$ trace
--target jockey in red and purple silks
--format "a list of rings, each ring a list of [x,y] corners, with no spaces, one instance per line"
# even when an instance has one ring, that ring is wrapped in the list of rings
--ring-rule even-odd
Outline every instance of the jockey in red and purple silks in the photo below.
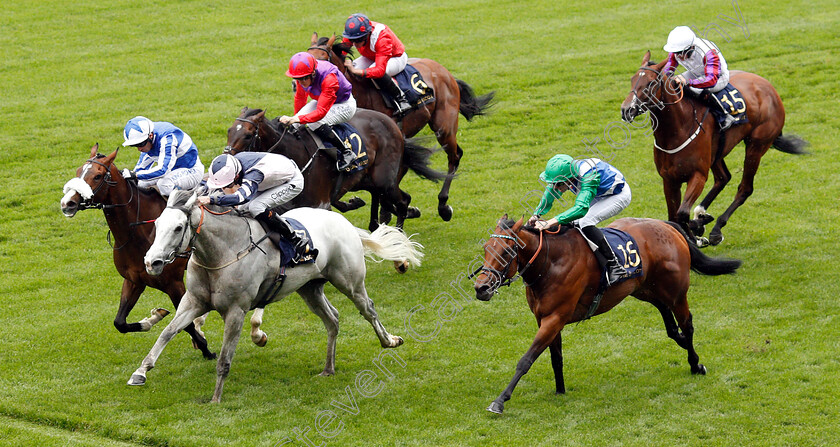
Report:
[[[299,123],[305,125],[325,141],[331,143],[339,150],[338,167],[340,171],[348,169],[353,159],[352,151],[348,143],[341,140],[332,128],[333,125],[346,122],[352,118],[356,110],[356,102],[352,94],[352,86],[336,66],[327,61],[317,61],[309,53],[299,52],[291,58],[287,75],[295,80],[294,116],[281,116],[279,120],[281,124],[287,125]],[[314,101],[308,101],[311,97]]]

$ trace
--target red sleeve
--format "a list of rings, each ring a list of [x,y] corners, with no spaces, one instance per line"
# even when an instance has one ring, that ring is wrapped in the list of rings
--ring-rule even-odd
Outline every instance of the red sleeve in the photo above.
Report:
[[[294,99],[294,113],[296,114],[308,101],[308,93],[300,86],[295,81],[296,87]]]
[[[380,34],[375,46],[375,58],[373,66],[365,70],[365,77],[370,78],[380,78],[385,74],[388,61],[391,57],[393,46],[393,42],[389,35],[384,32]]]
[[[688,82],[688,85],[697,88],[709,88],[715,86],[719,80],[720,72],[720,59],[716,50],[712,49],[704,56],[705,62],[705,74],[704,78],[693,79]]]
[[[317,100],[317,105],[316,110],[308,114],[299,116],[300,122],[305,124],[321,120],[335,103],[339,86],[338,80],[336,74],[330,74],[325,77],[321,84],[321,93]]]

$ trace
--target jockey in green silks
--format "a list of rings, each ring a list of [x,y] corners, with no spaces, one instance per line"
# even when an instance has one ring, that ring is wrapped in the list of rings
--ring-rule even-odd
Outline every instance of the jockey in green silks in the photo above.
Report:
[[[541,230],[559,224],[575,223],[589,244],[602,268],[606,271],[608,285],[612,285],[627,276],[626,270],[621,266],[601,231],[596,225],[600,222],[616,215],[629,205],[631,198],[631,191],[621,172],[609,164],[597,158],[592,158],[575,160],[564,154],[557,154],[548,161],[544,172],[540,174],[540,179],[547,184],[543,198],[528,223]],[[572,191],[576,196],[574,206],[547,221],[540,218],[551,209],[555,199],[561,196],[565,191]]]

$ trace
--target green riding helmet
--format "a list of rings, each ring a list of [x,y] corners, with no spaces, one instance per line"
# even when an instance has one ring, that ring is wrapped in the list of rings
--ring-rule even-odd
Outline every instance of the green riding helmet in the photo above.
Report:
[[[559,183],[574,179],[579,177],[579,171],[571,156],[560,154],[551,158],[546,165],[545,171],[540,174],[540,180],[547,183]]]

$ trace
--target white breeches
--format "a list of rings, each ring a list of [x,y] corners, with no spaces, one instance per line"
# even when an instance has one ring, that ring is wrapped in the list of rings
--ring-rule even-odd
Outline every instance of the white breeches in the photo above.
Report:
[[[247,203],[248,212],[255,217],[265,211],[276,207],[286,203],[301,193],[304,187],[304,179],[301,173],[297,172],[295,176],[289,181],[283,184],[258,193],[256,197]]]
[[[586,215],[575,222],[582,228],[588,226],[595,225],[618,214],[630,204],[632,195],[629,185],[625,183],[620,193],[616,194],[598,197],[594,198]]]
[[[329,110],[325,116],[321,120],[311,123],[306,124],[307,127],[314,130],[325,124],[331,126],[349,121],[354,115],[357,108],[356,101],[352,95],[347,101],[340,103],[336,102]],[[317,107],[317,101],[312,100],[301,108],[296,115],[304,115],[313,112]]]
[[[204,167],[200,160],[197,160],[193,168],[184,168],[174,169],[161,177],[150,180],[138,180],[138,186],[148,188],[156,185],[162,196],[168,197],[174,189],[190,190],[196,188],[202,180],[204,175]]]
[[[401,56],[389,58],[386,68],[386,73],[390,76],[395,76],[399,73],[404,70],[407,64],[408,55],[404,52]],[[371,60],[364,56],[360,56],[353,61],[354,67],[361,69],[363,69],[375,66],[375,61]]]

